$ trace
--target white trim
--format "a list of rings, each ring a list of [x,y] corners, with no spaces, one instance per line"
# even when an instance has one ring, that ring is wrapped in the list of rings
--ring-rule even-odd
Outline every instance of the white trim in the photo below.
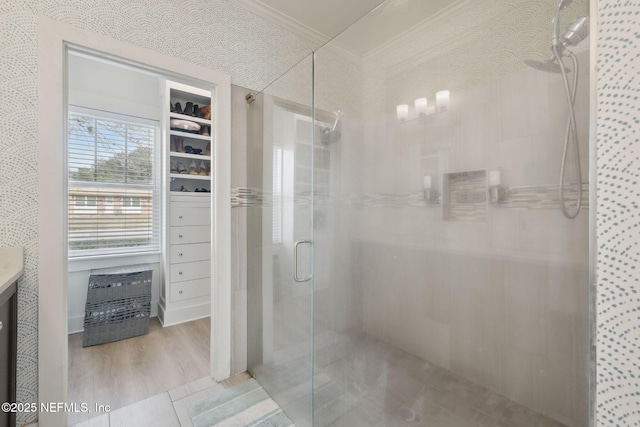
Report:
[[[364,60],[371,60],[379,56],[384,56],[390,51],[394,51],[401,47],[406,46],[410,42],[414,42],[419,34],[423,33],[428,30],[433,28],[437,24],[441,24],[444,22],[450,22],[447,16],[459,14],[459,10],[468,8],[470,5],[475,4],[475,0],[460,0],[454,2],[450,5],[430,16],[407,30],[392,38],[375,48],[362,55]],[[451,44],[451,39],[446,42]],[[411,59],[415,63],[413,56]],[[424,55],[428,55],[428,51]]]
[[[157,306],[157,315],[159,320],[163,327],[171,326],[202,318],[209,317],[211,313],[211,305],[208,301],[205,303],[191,306],[176,308],[169,311],[166,308],[165,304],[161,301]]]
[[[236,5],[257,15],[310,41],[318,43],[322,46],[332,38],[314,29],[291,17],[265,4],[259,0],[232,0]]]
[[[215,152],[214,156],[215,170],[213,194],[211,198],[211,211],[214,215],[211,231],[214,244],[212,255],[211,272],[212,283],[211,296],[211,330],[211,343],[212,349],[217,351],[216,357],[211,357],[211,371],[213,378],[219,381],[228,378],[231,374],[231,310],[232,306],[231,283],[231,130],[231,84],[229,76],[225,76],[224,84],[217,85],[214,94],[216,106],[215,111],[216,117],[213,123],[216,123],[214,141]]]
[[[217,267],[212,284],[212,293],[215,297],[216,322],[212,322],[211,358],[212,362],[212,376],[218,381],[230,376],[231,305],[229,252],[230,242],[230,138],[229,112],[230,98],[230,79],[228,75],[88,31],[39,16],[38,21],[38,179],[39,214],[38,221],[38,277],[39,281],[38,300],[38,378],[40,402],[66,402],[68,393],[67,252],[65,233],[66,227],[65,196],[66,180],[64,153],[65,68],[66,42],[161,70],[184,80],[196,80],[210,82],[216,89],[220,102],[218,122],[221,127],[218,134],[216,154],[216,185],[215,226],[219,242],[215,246],[215,263]],[[40,413],[40,425],[53,426],[67,426],[67,413]]]
[[[588,421],[588,427],[594,427],[597,423],[596,409],[597,405],[597,355],[596,351],[597,339],[597,315],[598,311],[597,300],[598,296],[597,287],[597,258],[598,254],[597,229],[597,213],[598,207],[597,203],[598,191],[597,161],[598,101],[598,72],[597,68],[599,31],[598,26],[598,1],[590,1],[589,38],[589,74],[590,78],[589,87],[589,187],[589,286],[588,294],[589,304],[588,325],[589,323],[588,360],[589,371],[588,376],[588,410],[589,414]]]

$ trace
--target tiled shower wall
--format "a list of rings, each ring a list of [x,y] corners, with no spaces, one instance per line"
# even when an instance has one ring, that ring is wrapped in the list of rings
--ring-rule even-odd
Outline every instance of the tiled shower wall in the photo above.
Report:
[[[500,78],[452,92],[449,110],[421,120],[401,122],[391,113],[365,122],[362,141],[350,140],[341,147],[344,152],[359,152],[361,156],[347,156],[362,194],[352,194],[342,206],[350,209],[351,256],[361,329],[375,337],[450,370],[530,408],[574,427],[587,425],[588,301],[588,210],[584,207],[576,220],[565,219],[557,204],[545,205],[535,198],[549,191],[525,191],[530,200],[523,201],[523,190],[514,191],[519,203],[485,204],[460,216],[466,202],[452,193],[448,196],[457,204],[455,212],[444,203],[418,203],[424,175],[433,175],[435,185],[443,192],[442,177],[446,173],[499,169],[503,186],[516,189],[557,187],[567,113],[559,75],[524,68]],[[588,52],[579,53],[582,70],[577,112],[583,170],[588,170]],[[384,201],[395,194],[396,205]],[[389,75],[390,82],[399,80],[397,75]],[[475,172],[485,182],[486,174]]]

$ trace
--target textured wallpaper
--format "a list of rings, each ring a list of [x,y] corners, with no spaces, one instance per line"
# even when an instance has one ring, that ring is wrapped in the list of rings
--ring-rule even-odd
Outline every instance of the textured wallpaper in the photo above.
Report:
[[[36,28],[35,17],[27,12],[7,12],[3,10],[4,5],[0,5],[0,85],[0,186],[0,245],[5,246],[23,246],[25,250],[25,274],[19,282],[18,293],[18,358],[17,363],[18,375],[17,394],[18,402],[37,402],[37,384],[38,286],[37,239],[38,235],[37,162],[36,130],[37,126],[37,74]],[[18,415],[18,424],[34,417]]]
[[[638,140],[640,108],[639,92],[640,42],[638,31],[639,27],[640,1],[599,0],[598,58],[597,181],[597,379],[596,407],[598,426],[610,426],[623,427],[640,426],[640,369],[639,365],[640,335],[640,246],[640,235],[638,213],[640,201],[640,149]]]

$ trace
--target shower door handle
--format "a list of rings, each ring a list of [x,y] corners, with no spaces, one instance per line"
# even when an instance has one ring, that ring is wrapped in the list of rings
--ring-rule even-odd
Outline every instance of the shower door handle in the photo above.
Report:
[[[311,280],[313,276],[311,264],[309,270],[310,272],[308,277],[302,278],[298,276],[298,247],[302,244],[309,244],[311,248],[314,243],[310,240],[299,240],[294,243],[293,256],[293,277],[296,282],[306,282]]]

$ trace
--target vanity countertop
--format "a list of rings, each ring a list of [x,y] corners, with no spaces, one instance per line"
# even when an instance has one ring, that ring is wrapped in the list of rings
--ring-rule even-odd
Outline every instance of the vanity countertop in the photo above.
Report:
[[[23,260],[23,247],[10,247],[8,248],[0,248],[0,293],[4,292],[11,284],[15,282],[24,271]]]

